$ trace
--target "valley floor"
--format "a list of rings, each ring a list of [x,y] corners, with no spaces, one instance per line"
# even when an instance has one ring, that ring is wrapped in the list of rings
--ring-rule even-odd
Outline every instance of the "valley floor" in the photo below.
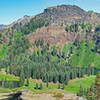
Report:
[[[76,95],[80,88],[80,83],[85,89],[86,87],[86,89],[90,87],[91,85],[95,80],[96,76],[84,76],[84,78],[77,79],[79,78],[69,81],[69,82],[67,86],[66,85],[64,90],[60,89],[56,89],[58,88],[58,84],[49,83],[49,87],[47,88],[45,83],[41,83],[43,84],[43,88],[42,90],[38,89],[39,90],[34,89],[36,85],[37,81],[40,85],[41,81],[40,80],[36,80],[32,79],[29,80],[29,84],[28,88],[27,86],[25,86],[18,88],[13,89],[5,88],[0,88],[0,100],[9,100],[8,98],[12,96],[15,93],[19,91],[21,91],[21,93],[22,93],[20,97],[24,100],[85,100],[81,98],[76,96]],[[0,73],[0,82],[4,77],[7,80],[14,81],[18,81],[19,79],[19,78],[12,75],[9,75],[4,73]],[[5,99],[6,98],[8,99]]]

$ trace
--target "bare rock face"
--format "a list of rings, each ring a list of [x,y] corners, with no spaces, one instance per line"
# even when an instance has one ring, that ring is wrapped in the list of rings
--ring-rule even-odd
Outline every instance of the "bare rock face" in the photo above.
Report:
[[[44,10],[44,12],[36,16],[35,16],[34,20],[38,19],[40,18],[45,20],[46,21],[48,22],[46,23],[53,24],[66,24],[81,23],[92,23],[97,22],[99,21],[100,23],[100,14],[99,14],[92,12],[87,12],[79,7],[74,5],[62,5],[60,6],[50,7]]]
[[[51,14],[51,21],[49,22],[53,23],[57,23],[64,22],[65,24],[69,23],[69,24],[74,22],[78,22],[82,21],[80,22],[84,21],[83,18],[84,20],[87,15],[87,12],[86,12],[82,9],[76,6],[67,5],[63,5],[61,6],[60,6],[48,8],[44,10],[44,14],[48,16],[48,18]]]

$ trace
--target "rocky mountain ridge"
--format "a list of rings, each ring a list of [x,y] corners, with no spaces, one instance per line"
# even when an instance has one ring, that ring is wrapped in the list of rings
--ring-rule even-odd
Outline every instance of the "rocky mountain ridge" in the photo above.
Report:
[[[39,14],[35,16],[29,16],[25,15],[24,17],[19,19],[16,21],[15,21],[6,27],[8,28],[13,27],[15,25],[21,24],[22,25],[29,23],[31,19],[34,20],[42,19],[46,21],[47,23],[52,24],[61,24],[59,25],[63,24],[67,24],[80,23],[96,23],[100,22],[100,14],[98,13],[92,12],[88,12],[75,5],[59,5],[61,6],[49,7],[45,9],[44,8],[44,12]]]
[[[35,20],[40,18],[42,19],[46,19],[44,20],[51,24],[66,24],[81,23],[91,23],[100,22],[100,14],[93,12],[88,12],[75,5],[59,5],[61,6],[50,7],[44,10],[44,12],[40,14],[35,16],[34,18]]]
[[[37,39],[41,39],[45,40],[45,42],[49,41],[54,44],[58,44],[60,43],[62,44],[71,42],[69,41],[74,41],[77,36],[78,35],[73,32],[67,32],[65,31],[66,25],[71,26],[69,25],[76,24],[91,24],[93,28],[94,26],[100,23],[100,14],[98,13],[92,12],[88,12],[75,5],[59,5],[61,6],[50,7],[45,9],[44,12],[35,16],[25,16],[22,18],[16,21],[9,25],[8,25],[7,29],[11,30],[6,32],[8,32],[12,33],[21,32],[25,34],[27,34],[27,36],[30,42],[34,42]],[[80,40],[84,39],[84,36],[82,35],[80,35]],[[91,34],[92,36],[93,34],[94,28],[93,30]]]

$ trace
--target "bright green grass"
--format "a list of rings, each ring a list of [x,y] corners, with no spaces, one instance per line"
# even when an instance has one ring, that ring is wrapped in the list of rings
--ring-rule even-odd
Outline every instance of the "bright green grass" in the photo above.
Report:
[[[0,81],[4,80],[3,79],[11,81],[18,81],[19,79],[19,78],[12,75],[10,75],[0,74]]]
[[[100,66],[100,55],[98,55],[95,53],[91,51],[94,47],[94,43],[91,41],[89,41],[87,48],[85,45],[85,41],[81,41],[80,45],[80,49],[79,49],[76,47],[74,47],[72,56],[70,57],[72,58],[68,59],[72,61],[72,65],[73,67],[78,66],[85,67],[89,65],[93,66],[97,68],[99,68]],[[78,53],[79,55],[80,56],[77,55]]]
[[[7,45],[3,44],[0,48],[0,58],[3,59],[6,57],[6,53],[8,49],[6,48],[8,48]]]
[[[94,61],[93,65],[97,67],[96,68],[100,69],[100,55],[96,54],[94,57]]]
[[[65,44],[63,49],[62,52],[65,53],[66,56],[68,52],[69,51],[71,46],[72,46],[72,43],[68,43],[70,44]]]
[[[14,36],[15,38],[19,38],[19,37],[23,36],[23,33],[19,32],[20,33],[15,33]]]
[[[65,88],[63,92],[75,93],[75,94],[79,91],[80,87],[80,83],[82,86],[82,87],[87,89],[88,88],[92,85],[93,82],[94,84],[96,76],[88,76],[90,77],[85,76],[84,78],[78,79],[73,80],[69,82],[69,83]],[[46,84],[43,84],[43,89],[41,90],[36,90],[34,89],[36,84],[35,82],[30,82],[30,83],[29,87],[24,86],[19,89],[27,89],[35,91],[35,93],[48,92],[46,93],[51,92],[52,92],[52,89],[57,89],[58,87],[58,85],[56,84],[51,84],[53,85],[49,84],[49,86],[50,87],[46,88]],[[61,90],[60,89],[60,91],[61,91]]]
[[[11,89],[5,88],[0,88],[0,93],[7,93],[12,92]]]
[[[87,89],[88,88],[92,85],[93,82],[94,84],[96,77],[97,76],[88,76],[90,77],[85,77],[81,79],[77,79],[69,82],[68,86],[66,86],[65,90],[72,93],[77,93],[79,91],[80,87],[81,84],[82,86],[82,87]]]

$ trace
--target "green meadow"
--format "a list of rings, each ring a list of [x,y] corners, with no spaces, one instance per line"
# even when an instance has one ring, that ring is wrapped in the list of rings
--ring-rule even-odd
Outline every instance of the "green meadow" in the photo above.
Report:
[[[66,88],[64,90],[60,89],[59,90],[58,92],[58,84],[56,83],[57,84],[49,83],[48,89],[46,86],[46,83],[42,83],[43,87],[43,89],[42,90],[38,89],[39,90],[34,89],[36,85],[36,81],[37,82],[39,83],[38,84],[39,87],[41,82],[38,82],[38,81],[39,80],[35,80],[35,81],[31,79],[29,81],[29,86],[27,87],[28,86],[23,86],[19,88],[12,89],[4,88],[0,88],[0,93],[9,92],[18,90],[23,89],[25,89],[33,91],[36,93],[41,93],[45,92],[46,93],[61,92],[62,92],[77,93],[79,90],[81,84],[85,89],[86,87],[86,89],[90,87],[92,83],[94,83],[96,76],[88,76],[90,77],[86,76],[84,78],[76,79],[69,81],[68,85],[64,87]],[[4,79],[11,81],[18,81],[19,79],[19,78],[12,75],[8,75],[0,74],[0,82],[3,78]],[[62,85],[60,85],[61,87],[62,89]],[[26,84],[26,81],[25,82]]]

